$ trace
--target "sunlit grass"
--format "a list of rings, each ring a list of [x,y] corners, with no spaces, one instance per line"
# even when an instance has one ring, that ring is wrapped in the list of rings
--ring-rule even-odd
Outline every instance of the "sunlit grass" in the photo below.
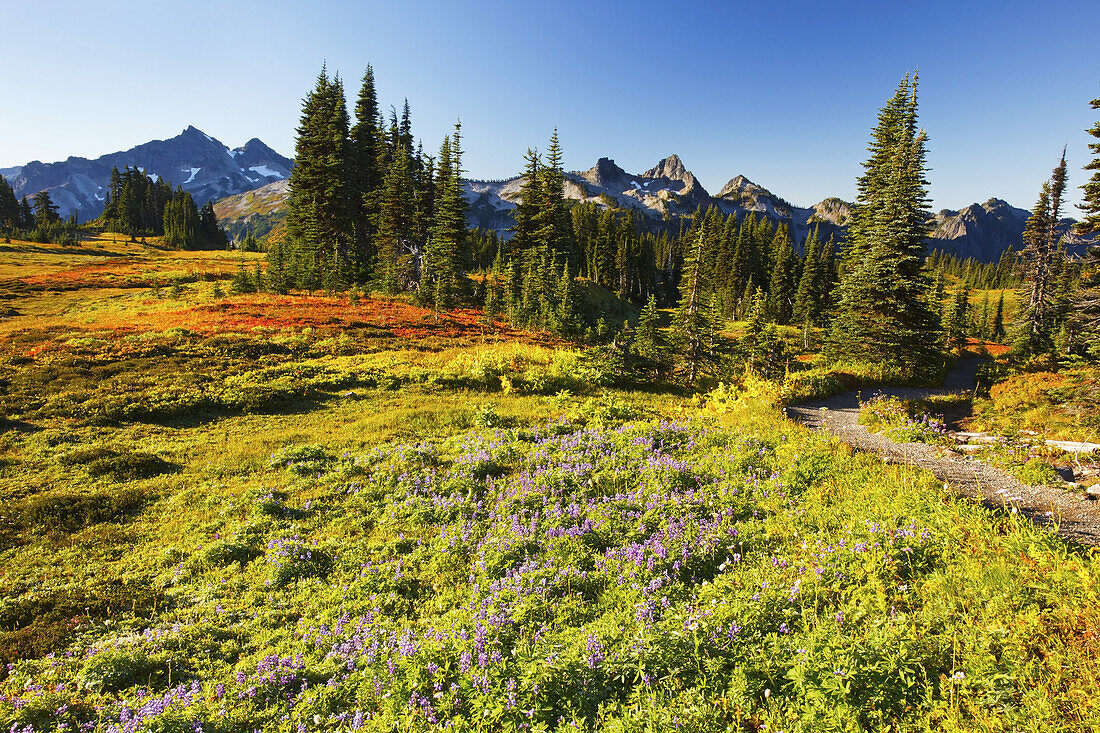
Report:
[[[95,244],[112,263],[93,271],[78,253],[25,251],[0,280],[18,314],[8,317],[0,363],[0,665],[0,727],[13,730],[112,729],[203,731],[430,730],[451,722],[460,730],[1085,730],[1099,727],[1097,565],[1090,555],[1012,514],[996,515],[949,494],[931,474],[882,462],[792,424],[766,402],[890,380],[889,366],[797,364],[777,383],[748,379],[697,399],[659,385],[634,391],[616,385],[606,354],[481,321],[475,310],[436,314],[403,299],[214,294],[238,268],[237,254],[171,252],[106,238]],[[69,282],[69,290],[26,290],[28,276]]]

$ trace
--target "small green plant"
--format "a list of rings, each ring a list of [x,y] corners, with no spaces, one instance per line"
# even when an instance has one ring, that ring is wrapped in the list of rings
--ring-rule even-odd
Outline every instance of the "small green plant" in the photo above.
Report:
[[[496,406],[491,403],[485,403],[479,407],[474,416],[474,425],[481,428],[494,428],[501,425],[501,419],[496,410]]]
[[[299,476],[307,476],[317,474],[328,470],[335,461],[335,457],[328,449],[321,445],[313,444],[285,448],[278,451],[271,456],[269,464],[272,468],[284,468]]]
[[[331,569],[333,562],[331,556],[316,546],[316,542],[308,544],[295,537],[274,539],[269,542],[265,556],[270,571],[269,583],[278,588],[284,587],[297,580],[326,576]]]
[[[1033,486],[1054,485],[1062,483],[1061,476],[1053,466],[1039,458],[1031,458],[1021,465],[1017,464],[1010,467],[1010,471],[1022,482]]]
[[[859,423],[876,432],[880,432],[886,437],[897,442],[914,442],[946,445],[951,443],[946,433],[946,429],[942,420],[920,410],[914,402],[895,397],[878,394],[866,401],[860,403]]]
[[[167,665],[151,658],[141,647],[126,647],[118,649],[109,648],[94,654],[85,661],[80,671],[78,679],[82,688],[96,692],[116,692],[135,685],[142,684],[153,686],[154,678],[167,677]]]

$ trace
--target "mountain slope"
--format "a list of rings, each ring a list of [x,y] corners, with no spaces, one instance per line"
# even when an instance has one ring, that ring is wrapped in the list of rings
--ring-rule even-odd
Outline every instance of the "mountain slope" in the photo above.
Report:
[[[112,168],[137,167],[150,175],[179,186],[192,195],[198,205],[228,195],[242,192],[289,177],[292,161],[280,155],[255,138],[239,148],[232,149],[190,125],[179,135],[173,138],[148,142],[125,151],[108,154],[94,160],[76,157],[54,163],[31,162],[3,173],[13,187],[17,196],[31,196],[42,190],[48,191],[63,218],[75,211],[81,221],[92,219],[102,211]]]

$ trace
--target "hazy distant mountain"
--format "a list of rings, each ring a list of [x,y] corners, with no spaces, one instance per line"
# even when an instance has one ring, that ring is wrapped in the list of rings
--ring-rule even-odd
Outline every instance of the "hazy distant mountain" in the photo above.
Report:
[[[934,216],[932,237],[936,248],[954,253],[963,259],[968,257],[988,262],[997,260],[1007,248],[1018,250],[1022,244],[1022,236],[1030,211],[1012,206],[1001,199],[991,198],[983,204],[973,204],[958,211],[942,210]],[[1066,245],[1071,254],[1080,254],[1093,241],[1073,234],[1069,230],[1075,220],[1066,218],[1061,220]]]
[[[112,168],[136,167],[153,176],[179,186],[192,195],[198,205],[232,194],[240,193],[289,176],[292,161],[280,155],[255,137],[240,148],[232,149],[190,125],[179,135],[171,139],[151,141],[126,151],[108,154],[94,160],[72,157],[62,162],[46,163],[35,161],[14,168],[0,169],[19,197],[47,190],[63,218],[76,211],[81,222],[98,216],[102,211]]]
[[[741,175],[730,180],[715,196],[711,196],[675,154],[663,159],[643,174],[629,174],[608,158],[600,158],[590,170],[565,173],[565,195],[570,199],[637,211],[655,229],[681,215],[689,215],[699,206],[717,206],[722,212],[742,217],[750,213],[789,225],[800,242],[816,227],[825,238],[844,234],[853,205],[833,196],[809,207],[798,207]],[[1018,251],[1022,244],[1022,232],[1029,212],[1012,206],[999,199],[991,199],[982,205],[974,204],[958,211],[942,210],[934,216],[930,247],[989,262],[996,261],[1008,247]],[[260,238],[281,222],[287,193],[286,182],[279,182],[217,202],[215,211],[232,235],[252,230]],[[518,176],[504,180],[466,180],[465,195],[470,207],[470,225],[504,233],[513,225],[512,212],[520,200],[524,177]],[[1067,237],[1071,251],[1078,252],[1087,241],[1071,235]],[[1067,227],[1073,220],[1062,222]]]

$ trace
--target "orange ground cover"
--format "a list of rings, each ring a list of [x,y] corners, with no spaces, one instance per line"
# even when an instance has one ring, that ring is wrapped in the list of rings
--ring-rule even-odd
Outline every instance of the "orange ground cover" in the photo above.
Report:
[[[990,356],[999,357],[1011,350],[1011,347],[1001,344],[985,342],[985,347]],[[965,350],[972,355],[978,355],[980,351],[982,340],[975,338],[968,338]]]
[[[345,297],[252,295],[228,297],[218,302],[159,313],[156,318],[161,327],[176,326],[203,333],[240,332],[258,328],[279,330],[307,328],[341,330],[351,328],[371,328],[387,332],[397,337],[411,339],[491,336],[546,341],[547,336],[516,330],[498,321],[491,327],[481,322],[481,311],[474,309],[457,309],[443,313],[434,313],[429,309],[398,300],[364,298],[352,306]]]

